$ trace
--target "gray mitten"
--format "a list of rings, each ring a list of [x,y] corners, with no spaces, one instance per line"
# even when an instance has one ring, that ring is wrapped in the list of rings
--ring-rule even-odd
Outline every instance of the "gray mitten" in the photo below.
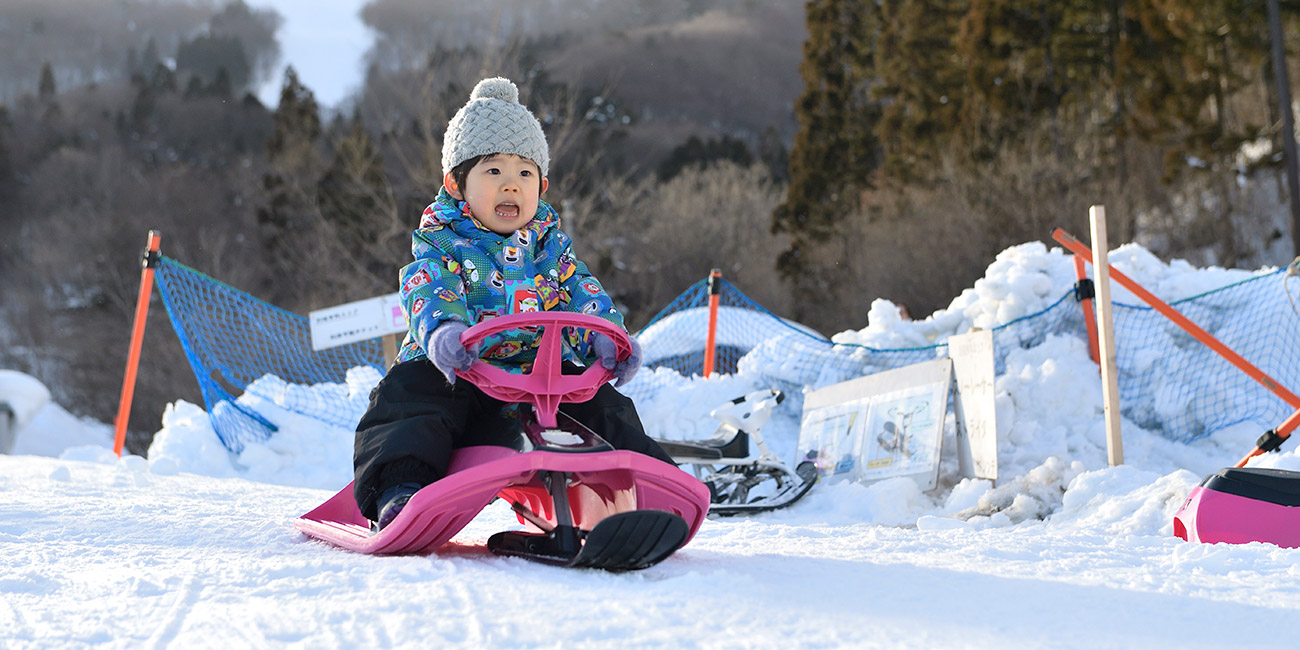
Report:
[[[629,336],[629,341],[631,345],[631,352],[627,359],[621,361],[617,360],[617,346],[610,338],[599,333],[593,333],[592,347],[600,363],[606,368],[612,370],[616,380],[615,386],[622,386],[633,378],[641,366],[643,357],[641,347],[634,337]]]
[[[477,345],[468,350],[460,341],[461,334],[468,329],[467,325],[460,321],[448,320],[437,326],[429,336],[425,349],[427,354],[436,367],[444,374],[451,385],[455,383],[455,371],[468,369],[477,358]]]

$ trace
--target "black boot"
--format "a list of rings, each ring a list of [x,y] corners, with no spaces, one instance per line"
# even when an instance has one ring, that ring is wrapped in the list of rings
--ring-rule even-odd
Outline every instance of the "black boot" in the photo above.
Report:
[[[414,494],[423,487],[417,483],[401,483],[388,488],[381,493],[378,500],[379,516],[373,527],[376,532],[384,528],[393,521],[404,508]]]

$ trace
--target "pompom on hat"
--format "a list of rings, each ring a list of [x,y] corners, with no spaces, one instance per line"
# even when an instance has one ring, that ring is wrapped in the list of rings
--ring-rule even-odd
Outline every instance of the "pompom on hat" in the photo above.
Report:
[[[548,176],[549,148],[540,123],[527,108],[520,104],[518,88],[512,81],[501,77],[482,79],[474,88],[467,103],[458,111],[448,124],[444,137],[442,151],[442,167],[445,174],[464,161],[477,156],[497,153],[518,155],[536,163],[543,177]]]

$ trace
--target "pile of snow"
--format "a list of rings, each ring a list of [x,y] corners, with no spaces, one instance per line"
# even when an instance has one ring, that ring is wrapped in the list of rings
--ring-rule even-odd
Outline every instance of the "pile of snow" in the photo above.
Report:
[[[107,426],[75,419],[46,399],[0,394],[35,412],[19,433],[15,457],[0,457],[0,490],[7,496],[0,524],[0,593],[7,594],[0,621],[14,647],[220,644],[349,647],[513,646],[1010,647],[1280,646],[1300,637],[1296,552],[1261,544],[1235,546],[1187,544],[1172,537],[1172,516],[1203,475],[1237,461],[1271,423],[1240,425],[1182,445],[1124,421],[1124,467],[1108,468],[1100,380],[1083,341],[1054,335],[1035,347],[1011,352],[996,383],[1000,479],[997,484],[959,478],[951,457],[941,463],[939,488],[925,493],[906,477],[866,484],[827,482],[787,510],[705,523],[696,539],[673,558],[649,571],[626,575],[572,572],[488,556],[480,545],[490,533],[515,525],[509,510],[494,505],[434,558],[368,558],[330,549],[293,532],[290,522],[350,481],[352,431],[276,411],[279,433],[234,455],[221,446],[201,407],[181,401],[168,406],[147,458],[114,458]],[[923,321],[903,321],[891,303],[873,304],[864,329],[836,334],[834,341],[886,348],[937,341],[972,328],[992,328],[1043,308],[1074,282],[1072,262],[1060,251],[1028,243],[1003,252],[975,286]],[[666,369],[642,372],[635,381],[655,384],[637,404],[649,433],[665,438],[705,438],[715,428],[708,411],[761,385],[783,362],[773,351],[732,377],[684,378]],[[1251,273],[1164,263],[1132,244],[1112,252],[1114,266],[1170,301],[1250,277]],[[800,414],[779,411],[764,432],[775,451],[793,461]],[[1300,470],[1300,458],[1294,449],[1256,459],[1257,466]],[[377,376],[319,389],[358,400]],[[565,594],[564,605],[551,604],[557,588]],[[1117,287],[1115,300],[1137,302]]]

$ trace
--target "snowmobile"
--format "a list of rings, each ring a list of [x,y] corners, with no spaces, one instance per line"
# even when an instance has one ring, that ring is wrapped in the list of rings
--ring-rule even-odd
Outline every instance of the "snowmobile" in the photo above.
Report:
[[[578,375],[561,374],[563,328],[574,327],[599,332],[614,341],[624,359],[632,347],[623,330],[594,316],[563,312],[534,312],[496,317],[466,330],[461,340],[467,347],[501,331],[523,327],[543,329],[536,359],[527,374],[513,374],[480,360],[458,375],[499,400],[521,403],[521,435],[516,447],[470,446],[454,452],[447,476],[419,490],[390,524],[375,533],[356,505],[351,484],[294,522],[296,528],[309,536],[349,550],[367,554],[429,554],[445,544],[498,496],[511,506],[525,530],[497,532],[486,541],[490,552],[556,565],[621,571],[645,569],[667,558],[693,537],[708,513],[710,492],[703,483],[675,466],[639,453],[614,449],[597,434],[559,412],[560,402],[586,402],[613,374],[598,363]]]
[[[1191,542],[1243,544],[1256,541],[1270,543],[1285,548],[1300,548],[1300,472],[1275,469],[1230,467],[1222,469],[1206,477],[1190,494],[1174,518],[1174,535]]]
[[[775,389],[752,391],[713,410],[709,415],[720,422],[712,438],[700,441],[657,440],[677,463],[691,466],[696,476],[709,488],[711,504],[709,514],[715,516],[729,516],[769,511],[789,506],[807,494],[817,480],[818,472],[814,462],[805,460],[793,469],[769,450],[760,430],[769,421],[776,406],[784,400],[784,393]]]

